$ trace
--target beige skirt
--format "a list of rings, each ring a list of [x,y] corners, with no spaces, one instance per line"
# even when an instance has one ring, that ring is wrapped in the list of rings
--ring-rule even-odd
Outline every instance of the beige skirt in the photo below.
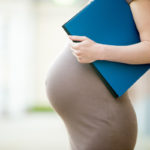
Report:
[[[76,58],[72,53],[69,42],[62,51],[58,55],[50,67],[46,79],[46,90],[48,98],[51,104],[55,110],[60,116],[64,121],[70,142],[71,150],[134,150],[136,142],[137,136],[137,120],[135,112],[127,92],[119,98],[114,98],[108,90],[105,85],[96,73],[94,69],[90,64],[84,63],[79,63]]]

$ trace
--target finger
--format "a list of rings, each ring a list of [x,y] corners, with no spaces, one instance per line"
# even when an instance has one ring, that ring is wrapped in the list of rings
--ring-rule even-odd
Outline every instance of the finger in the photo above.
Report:
[[[87,37],[85,36],[69,36],[70,39],[74,41],[83,41],[87,39]]]
[[[71,48],[72,52],[77,55],[80,55],[80,50],[76,50]]]
[[[77,56],[80,56],[81,55],[80,50],[76,51],[75,49],[74,52]]]
[[[89,42],[85,40],[81,42],[75,45],[79,46],[77,47],[83,46]]]
[[[78,57],[73,50],[72,54],[77,58],[78,58]]]
[[[81,42],[77,44],[78,43],[72,44],[72,48],[78,50],[82,47],[80,46],[85,46],[83,45],[87,44],[87,41],[83,41]]]
[[[72,47],[70,48],[72,52],[74,52],[78,50],[74,49]]]
[[[78,51],[74,51],[72,52],[75,57],[78,58],[80,57],[80,52]]]

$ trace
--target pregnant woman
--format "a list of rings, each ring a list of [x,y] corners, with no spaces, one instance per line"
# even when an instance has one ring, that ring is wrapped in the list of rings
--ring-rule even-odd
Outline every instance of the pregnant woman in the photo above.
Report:
[[[150,0],[125,0],[130,5],[137,28],[140,34],[141,41],[139,43],[127,46],[118,46],[104,45],[97,43],[86,37],[82,36],[69,36],[69,41],[61,53],[56,58],[49,70],[46,81],[46,87],[47,95],[53,107],[63,120],[66,126],[68,132],[71,150],[134,150],[137,137],[137,120],[136,115],[127,92],[118,98],[114,98],[100,79],[93,68],[89,63],[90,63],[96,60],[106,60],[126,63],[131,64],[139,64],[150,63]],[[74,43],[70,41],[82,41],[79,43]]]

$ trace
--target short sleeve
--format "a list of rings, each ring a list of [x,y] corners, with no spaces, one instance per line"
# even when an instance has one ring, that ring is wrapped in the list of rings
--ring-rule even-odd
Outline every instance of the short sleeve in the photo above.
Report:
[[[129,5],[133,0],[126,0],[126,1]]]

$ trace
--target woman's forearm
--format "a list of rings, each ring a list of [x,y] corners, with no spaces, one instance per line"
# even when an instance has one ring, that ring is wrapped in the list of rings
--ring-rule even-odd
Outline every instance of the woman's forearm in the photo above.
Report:
[[[121,46],[109,45],[101,44],[103,51],[101,54],[100,52],[100,60],[105,60],[118,62],[130,64],[145,64],[150,63],[150,41],[143,41],[138,43],[126,46]],[[102,55],[103,52],[103,57]]]

